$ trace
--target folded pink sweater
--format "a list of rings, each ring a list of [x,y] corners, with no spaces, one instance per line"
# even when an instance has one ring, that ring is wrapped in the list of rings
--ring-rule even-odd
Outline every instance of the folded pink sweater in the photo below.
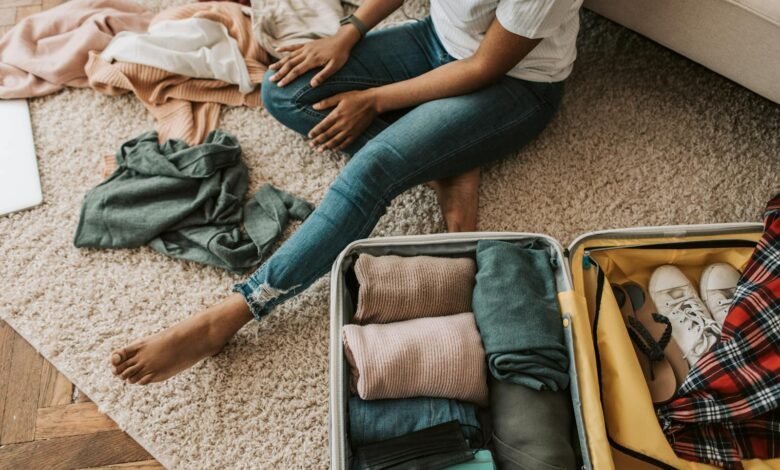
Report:
[[[356,325],[345,325],[342,330],[346,359],[351,368],[351,388],[360,398],[368,400],[416,397],[420,396],[449,398],[477,403],[482,406],[487,405],[488,393],[485,354],[473,313],[462,313],[444,317],[422,318],[388,324]]]
[[[454,258],[423,256],[406,257],[396,256],[373,256],[362,253],[356,262],[355,271],[359,284],[358,303],[353,322],[358,324],[377,323],[386,323],[416,318],[448,315],[471,311],[471,301],[475,278],[476,265],[472,258]]]
[[[153,14],[136,3],[128,0],[72,0],[46,11],[26,17],[0,39],[0,99],[8,99],[41,96],[53,93],[65,87],[87,87],[88,83],[84,69],[90,51],[104,49],[116,33],[123,31],[146,31]]]

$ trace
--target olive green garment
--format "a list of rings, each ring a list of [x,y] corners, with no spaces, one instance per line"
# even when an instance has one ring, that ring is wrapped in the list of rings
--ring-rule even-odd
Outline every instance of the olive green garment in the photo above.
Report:
[[[240,274],[258,264],[281,234],[290,218],[303,220],[312,212],[310,203],[268,185],[262,187],[244,203],[248,185],[248,172],[240,157],[241,149],[235,137],[220,130],[210,132],[203,144],[192,146],[181,140],[170,140],[160,145],[156,132],[148,132],[126,142],[120,148],[116,156],[118,168],[111,177],[86,193],[74,242],[76,247],[113,248],[131,248],[145,245],[173,257],[220,267]]]
[[[573,410],[569,393],[564,391],[535,390],[524,385],[518,385],[493,379],[489,381],[493,437],[496,453],[495,459],[500,469],[507,470],[572,470],[576,468],[575,453],[572,443]]]

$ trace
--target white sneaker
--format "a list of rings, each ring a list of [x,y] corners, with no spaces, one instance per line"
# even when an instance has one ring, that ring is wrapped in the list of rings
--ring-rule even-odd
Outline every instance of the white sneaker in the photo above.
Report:
[[[720,335],[720,328],[706,308],[689,279],[676,266],[664,265],[654,270],[649,283],[649,294],[654,302],[659,314],[669,319],[672,325],[672,336],[677,343],[689,365],[693,366],[717,341]]]
[[[701,298],[705,303],[717,323],[722,326],[734,298],[737,284],[740,278],[740,273],[728,263],[715,263],[706,267],[701,276],[700,288]]]

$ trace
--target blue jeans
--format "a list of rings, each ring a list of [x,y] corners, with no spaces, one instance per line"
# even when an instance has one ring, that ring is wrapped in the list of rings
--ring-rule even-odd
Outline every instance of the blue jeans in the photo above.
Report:
[[[338,255],[350,242],[368,236],[393,199],[403,192],[419,184],[456,175],[498,160],[516,151],[540,133],[555,114],[562,95],[562,83],[540,83],[505,77],[495,84],[469,94],[430,101],[410,109],[379,116],[357,141],[346,148],[351,158],[329,189],[319,206],[293,235],[252,276],[232,289],[244,296],[254,316],[258,319],[280,303],[305,289],[328,271]],[[262,98],[267,111],[286,126],[304,136],[328,114],[311,108],[313,104],[329,96],[342,92],[367,89],[413,78],[454,60],[444,49],[429,18],[368,34],[353,50],[346,65],[317,88],[313,88],[308,84],[318,69],[305,74],[283,88],[270,81],[270,70],[262,85]]]
[[[454,420],[461,423],[464,434],[474,444],[483,444],[485,440],[481,435],[482,429],[477,417],[477,406],[471,403],[439,398],[422,397],[402,399],[378,400],[363,400],[356,396],[350,396],[348,410],[350,443],[354,446],[390,439]]]

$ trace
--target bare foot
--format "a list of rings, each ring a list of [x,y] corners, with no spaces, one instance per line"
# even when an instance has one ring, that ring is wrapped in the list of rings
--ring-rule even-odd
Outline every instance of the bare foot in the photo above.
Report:
[[[477,230],[478,210],[478,194],[480,179],[480,168],[476,169],[451,177],[428,183],[435,191],[449,232],[464,232]]]
[[[125,347],[116,350],[111,353],[110,361],[115,375],[134,384],[145,385],[150,383],[163,381],[192,366],[204,358],[217,354],[237,331],[253,318],[242,296],[238,294],[234,294],[217,304],[157,334],[142,338]]]

